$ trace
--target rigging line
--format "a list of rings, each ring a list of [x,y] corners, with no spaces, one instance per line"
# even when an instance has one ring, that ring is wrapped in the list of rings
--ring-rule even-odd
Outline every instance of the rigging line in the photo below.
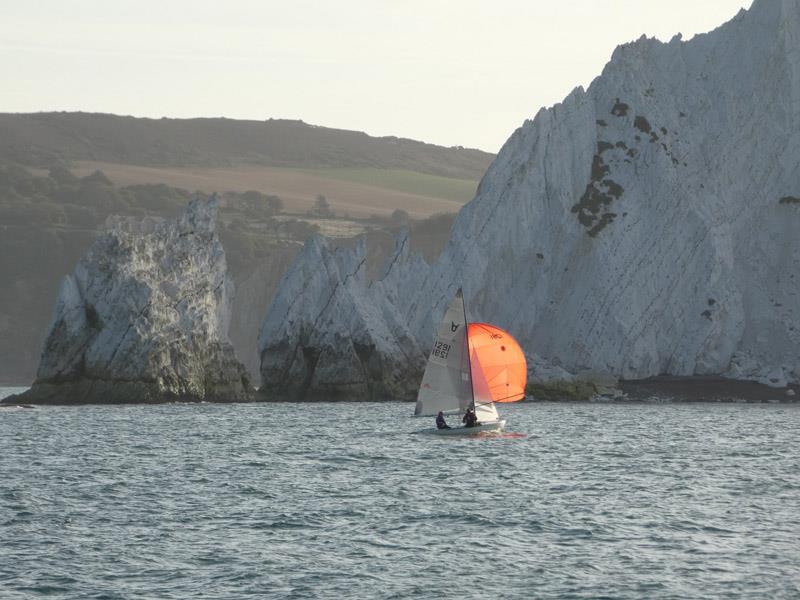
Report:
[[[485,406],[494,404],[496,402],[493,400],[485,402],[476,402],[474,406]]]
[[[491,384],[491,382],[503,375],[506,375],[508,371],[507,367],[501,370],[496,374],[490,378],[486,380],[487,384]],[[507,383],[503,384],[502,382],[500,385],[508,385]],[[484,367],[484,376],[486,371]],[[492,364],[487,366],[492,367]],[[493,386],[489,385],[490,389]]]
[[[517,392],[519,393],[508,395],[510,396],[504,396],[501,398],[494,399],[487,402],[482,402],[479,404],[493,404],[497,402],[501,402],[510,398],[514,398],[518,397],[525,398],[525,392]]]
[[[523,392],[519,392],[521,393],[513,394],[509,395],[502,398],[500,398],[496,401],[498,402],[514,398],[520,399],[525,397],[525,393]]]
[[[490,329],[489,327],[482,323],[472,323],[473,326],[481,329],[487,333],[500,335],[500,339],[502,339],[502,335],[497,332],[497,328],[494,329]]]

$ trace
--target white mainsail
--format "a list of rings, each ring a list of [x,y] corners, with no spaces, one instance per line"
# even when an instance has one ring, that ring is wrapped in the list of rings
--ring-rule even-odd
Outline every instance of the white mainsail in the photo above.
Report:
[[[462,292],[460,288],[449,306],[439,327],[432,351],[429,357],[418,396],[414,415],[423,416],[434,416],[440,411],[447,413],[463,413],[473,403],[472,384],[470,373],[467,337],[467,326]]]

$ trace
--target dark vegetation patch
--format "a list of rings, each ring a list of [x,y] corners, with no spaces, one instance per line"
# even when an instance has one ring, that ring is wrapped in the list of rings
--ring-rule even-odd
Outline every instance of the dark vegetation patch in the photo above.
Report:
[[[706,310],[702,312],[701,315],[710,321],[712,320],[712,314],[710,310]]]
[[[614,146],[610,143],[605,141],[598,141],[597,146],[597,154],[601,154],[607,150],[613,149]]]
[[[589,228],[593,226],[600,217],[606,207],[610,205],[614,199],[600,183],[596,182],[591,182],[587,187],[578,204],[572,206],[572,212],[577,213],[579,222],[585,227]]]
[[[602,179],[610,170],[609,166],[605,164],[601,156],[596,154],[593,158],[591,176],[592,181],[598,181]]]
[[[587,232],[590,237],[596,237],[599,232],[603,230],[606,226],[612,222],[617,215],[609,212],[602,215],[598,223],[591,228]]]
[[[618,149],[624,151],[626,157],[618,157],[624,162],[629,164],[639,156],[640,152],[638,148],[629,148],[625,141],[620,140],[614,143],[601,140],[597,142],[597,152],[592,159],[591,178],[581,198],[571,209],[582,225],[586,227],[590,236],[595,237],[618,216],[609,210],[612,203],[624,195],[624,188],[608,176],[611,168],[603,159],[603,155],[610,150]],[[650,143],[660,142],[660,138],[647,118],[641,114],[634,117],[633,125],[638,132],[633,137],[638,144],[642,142],[641,134],[647,135]],[[611,112],[614,116],[623,117],[628,115],[630,106],[617,98]],[[673,156],[667,143],[665,141],[658,143],[675,166],[681,163]],[[657,128],[665,137],[669,132],[666,127],[661,126]],[[653,89],[649,88],[644,95],[652,93]]]
[[[782,204],[800,204],[800,198],[791,196],[786,196],[782,198],[781,198],[779,203]]]
[[[634,120],[634,126],[638,129],[644,133],[648,133],[649,134],[652,130],[651,126],[647,119],[641,115],[637,115]]]
[[[598,119],[596,122],[597,125],[602,127],[606,127],[607,125],[606,121],[601,119]]]
[[[611,111],[612,115],[619,117],[627,116],[628,111],[630,108],[628,104],[622,102],[617,97],[616,102]]]
[[[622,186],[610,179],[606,179],[602,182],[607,188],[608,194],[612,196],[616,199],[620,198],[624,192]]]
[[[591,178],[579,202],[570,209],[577,216],[579,223],[587,229],[588,236],[594,237],[618,216],[607,209],[615,199],[619,199],[625,191],[621,186],[607,176],[611,168],[605,164],[601,156],[598,154],[593,157]]]
[[[654,128],[646,118],[641,115],[637,115],[634,120],[634,127],[641,132],[648,135],[650,143],[657,143],[660,139]],[[679,160],[673,156],[667,143],[661,141],[660,146],[671,160],[674,166],[680,164]],[[632,149],[626,153],[631,158],[636,158],[639,154],[638,150]],[[658,128],[663,135],[667,135],[670,131],[665,127],[662,126]],[[638,133],[634,137],[637,142],[641,142],[642,138]],[[683,166],[687,166],[685,162]]]

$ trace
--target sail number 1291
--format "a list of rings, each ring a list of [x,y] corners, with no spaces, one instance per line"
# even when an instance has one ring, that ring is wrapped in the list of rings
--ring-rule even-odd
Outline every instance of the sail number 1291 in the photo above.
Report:
[[[437,340],[434,346],[433,350],[432,355],[441,359],[447,359],[450,350],[452,345]]]

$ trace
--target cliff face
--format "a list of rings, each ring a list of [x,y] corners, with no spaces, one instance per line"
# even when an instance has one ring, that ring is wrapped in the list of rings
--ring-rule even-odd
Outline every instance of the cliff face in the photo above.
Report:
[[[236,401],[249,399],[251,390],[243,365],[238,362],[228,338],[232,284],[227,274],[224,252],[215,232],[216,201],[196,201],[176,220],[109,218],[107,232],[97,239],[71,275],[63,280],[34,386],[19,399],[29,402],[77,403],[82,402],[104,403],[178,401]]]
[[[376,398],[412,399],[415,394],[419,376],[424,365],[424,355],[411,334],[399,309],[409,302],[416,279],[428,266],[419,255],[410,255],[407,234],[401,234],[380,278],[373,282],[367,275],[367,246],[364,237],[352,248],[333,248],[325,238],[317,236],[308,241],[293,265],[283,278],[262,326],[259,337],[262,383],[260,392],[265,399],[315,400],[368,400]]]
[[[668,43],[644,38],[617,49],[608,65],[587,91],[577,88],[563,103],[541,111],[512,135],[482,181],[475,199],[460,212],[447,247],[430,269],[422,268],[410,277],[415,294],[399,304],[376,297],[367,322],[372,326],[390,306],[420,348],[427,350],[433,329],[456,289],[463,285],[470,319],[491,321],[512,332],[527,350],[574,373],[587,370],[633,379],[660,374],[718,374],[776,385],[800,381],[800,241],[796,234],[800,221],[800,4],[795,0],[757,0],[751,9],[714,31],[683,43],[678,35]],[[342,325],[333,318],[318,322],[319,336]],[[313,256],[311,262],[295,268],[312,276]]]
[[[790,233],[800,222],[797,207],[784,199],[800,195],[800,96],[798,87],[800,4],[763,0],[721,28],[685,43],[676,38],[667,44],[645,39],[618,49],[604,71],[587,92],[577,89],[560,105],[540,113],[512,136],[482,183],[477,198],[460,214],[451,243],[428,278],[426,296],[436,299],[462,279],[475,313],[511,329],[531,348],[573,372],[590,369],[633,379],[663,373],[679,375],[725,373],[744,378],[798,380],[794,362],[800,348],[800,307],[795,280],[800,277],[797,238]],[[421,302],[411,320],[417,336],[431,328]],[[441,303],[434,303],[433,315],[443,310]]]

